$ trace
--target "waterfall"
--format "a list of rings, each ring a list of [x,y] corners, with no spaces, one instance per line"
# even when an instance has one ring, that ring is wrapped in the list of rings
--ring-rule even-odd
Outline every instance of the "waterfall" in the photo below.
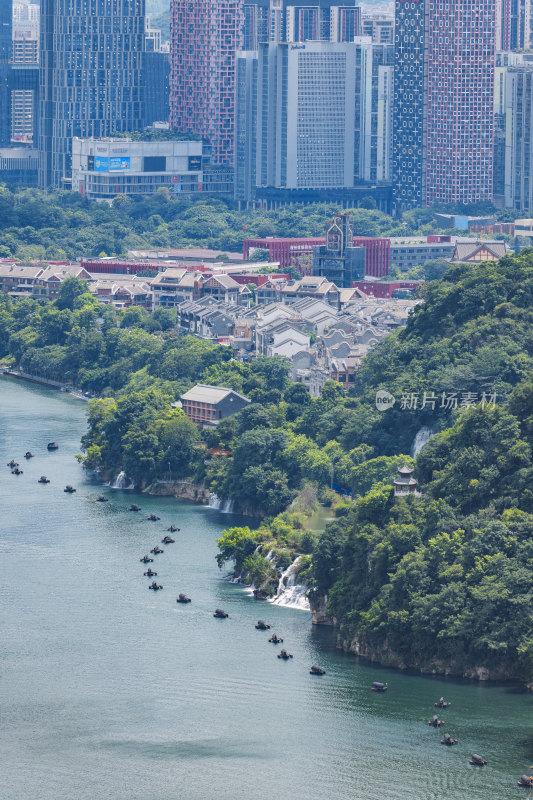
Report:
[[[297,584],[297,574],[298,564],[300,560],[300,555],[281,575],[278,584],[275,597],[269,601],[276,605],[284,606],[303,610],[310,611],[310,605],[307,596],[308,587],[304,584]]]
[[[432,437],[434,434],[431,429],[426,426],[420,428],[416,435],[411,448],[411,455],[414,459],[416,456],[422,449]]]
[[[128,480],[125,471],[120,471],[113,481],[109,484],[110,488],[117,489],[133,489],[134,487],[133,481],[128,484]]]
[[[209,497],[208,507],[215,510],[219,510],[221,509],[222,501],[215,493],[211,493],[210,492]]]
[[[234,501],[230,499],[224,500],[218,497],[217,493],[210,493],[208,507],[214,510],[219,511],[223,513],[233,513]]]

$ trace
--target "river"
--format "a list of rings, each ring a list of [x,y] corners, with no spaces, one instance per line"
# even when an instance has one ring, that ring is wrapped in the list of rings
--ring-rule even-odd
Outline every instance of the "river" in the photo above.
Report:
[[[0,377],[0,500],[2,511],[0,543],[0,618],[1,796],[9,800],[223,800],[286,798],[307,800],[497,800],[528,797],[515,781],[533,762],[533,696],[511,686],[492,686],[412,675],[374,667],[336,651],[331,630],[312,628],[309,613],[257,602],[242,588],[224,581],[215,563],[216,536],[239,518],[175,500],[114,491],[91,482],[73,458],[85,427],[86,405],[66,395]],[[172,522],[182,529],[153,564],[164,590],[149,592],[139,559],[159,542]],[[442,716],[459,744],[451,749],[440,745],[441,733],[427,726],[436,699],[443,694],[454,703]],[[277,648],[267,642],[269,634],[253,628],[257,618],[265,618],[295,656],[289,663],[276,659]],[[368,690],[373,679],[389,682],[389,692],[379,696]],[[490,761],[483,769],[467,765],[473,751]],[[15,477],[5,465],[14,456],[25,473]],[[192,604],[179,607],[174,600],[180,590],[192,597]],[[228,620],[215,620],[211,614],[218,605],[230,613]],[[308,675],[313,662],[328,670],[323,678]],[[126,510],[131,501],[143,506],[140,515]],[[56,439],[59,451],[47,453],[46,443]],[[78,488],[75,495],[62,492],[68,482]],[[162,518],[158,523],[145,520],[152,510]],[[51,479],[47,486],[36,483],[43,472]],[[29,448],[36,456],[27,463],[22,456]],[[109,503],[95,502],[101,491],[109,497]]]

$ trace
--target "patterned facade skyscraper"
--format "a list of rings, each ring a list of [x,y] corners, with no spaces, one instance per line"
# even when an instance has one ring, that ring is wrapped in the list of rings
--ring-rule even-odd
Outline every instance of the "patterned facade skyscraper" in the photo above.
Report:
[[[100,0],[41,0],[41,17],[39,147],[41,154],[40,186],[45,187],[70,188],[72,137],[105,137],[117,132],[128,132],[141,129],[144,123],[142,80],[145,22],[145,0],[115,0],[105,3]]]
[[[425,106],[425,97],[427,85],[427,16],[426,5],[429,0],[396,0],[395,29],[394,80],[392,151],[393,204],[397,209],[423,206],[424,201],[423,188],[426,121]]]
[[[496,31],[496,0],[396,0],[395,65],[393,148],[393,187],[395,208],[429,205],[440,202],[469,204],[493,200],[494,82]]]
[[[425,204],[493,202],[494,95],[495,47],[496,32],[495,17],[495,0],[428,0],[428,33],[427,124],[425,166]]]
[[[233,166],[234,156],[235,77],[236,53],[243,45],[243,0],[172,0],[170,50],[171,65],[170,82],[170,124],[172,129],[180,133],[199,134],[211,144],[212,164]]]

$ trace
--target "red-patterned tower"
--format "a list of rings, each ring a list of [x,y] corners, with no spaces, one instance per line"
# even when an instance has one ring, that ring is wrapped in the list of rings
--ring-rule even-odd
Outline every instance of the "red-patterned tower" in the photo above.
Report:
[[[187,134],[199,134],[210,142],[212,149],[212,163],[232,166],[234,155],[235,73],[235,54],[243,45],[243,0],[171,0],[170,75],[170,125],[173,130]]]
[[[494,128],[493,113],[496,28],[495,21],[496,0],[427,0],[427,118],[425,152],[425,204],[493,202],[493,150]]]

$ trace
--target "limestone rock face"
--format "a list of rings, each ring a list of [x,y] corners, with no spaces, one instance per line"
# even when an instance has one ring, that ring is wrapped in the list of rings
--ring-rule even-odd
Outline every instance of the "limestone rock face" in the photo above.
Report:
[[[327,615],[327,596],[311,593],[309,599],[312,615],[312,624],[317,625],[337,626],[337,621]]]

